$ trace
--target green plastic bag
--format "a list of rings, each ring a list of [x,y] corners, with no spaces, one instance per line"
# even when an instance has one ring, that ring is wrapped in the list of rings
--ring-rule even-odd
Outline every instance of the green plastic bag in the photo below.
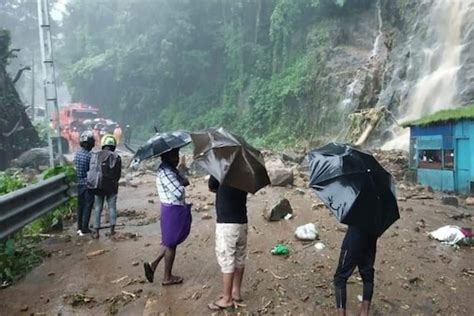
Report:
[[[289,250],[288,247],[283,244],[277,244],[271,251],[272,254],[275,255],[287,255],[289,254]]]

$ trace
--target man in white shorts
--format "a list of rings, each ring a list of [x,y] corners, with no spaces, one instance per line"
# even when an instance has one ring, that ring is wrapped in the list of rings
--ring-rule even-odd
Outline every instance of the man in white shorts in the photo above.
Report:
[[[212,175],[209,180],[209,189],[216,194],[216,211],[217,215],[216,232],[216,255],[223,274],[223,295],[216,301],[207,306],[212,310],[217,310],[226,309],[233,306],[235,302],[242,302],[241,288],[244,271],[247,248],[247,235],[248,231],[247,222],[247,192],[242,191],[235,188],[220,184]]]

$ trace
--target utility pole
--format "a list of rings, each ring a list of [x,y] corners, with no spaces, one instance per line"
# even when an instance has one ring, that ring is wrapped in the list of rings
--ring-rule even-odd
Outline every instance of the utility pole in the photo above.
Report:
[[[31,102],[32,118],[33,124],[35,120],[35,61],[34,54],[33,52],[32,61],[32,66],[31,73],[32,77],[31,82]]]
[[[61,135],[57,94],[56,80],[53,49],[52,42],[51,29],[49,13],[49,0],[37,0],[38,8],[38,14],[39,30],[41,51],[42,61],[45,102],[45,108],[48,131],[48,142],[50,158],[50,166],[54,168],[54,156],[51,135],[51,123],[56,129],[57,138],[56,139],[60,165],[63,165],[63,160],[61,139]],[[54,111],[53,119],[51,119],[51,114],[50,110]]]

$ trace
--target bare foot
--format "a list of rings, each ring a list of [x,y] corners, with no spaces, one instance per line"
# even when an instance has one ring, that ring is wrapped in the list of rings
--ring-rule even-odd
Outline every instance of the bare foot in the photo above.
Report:
[[[235,293],[235,295],[233,292],[232,296],[233,300],[237,302],[242,302],[243,300],[240,294]]]

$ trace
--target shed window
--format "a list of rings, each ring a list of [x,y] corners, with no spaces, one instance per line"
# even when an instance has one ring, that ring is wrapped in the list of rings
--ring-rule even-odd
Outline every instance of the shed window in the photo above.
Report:
[[[429,169],[442,169],[442,151],[440,150],[420,150],[418,159],[419,161],[418,168]]]
[[[452,150],[444,150],[444,169],[447,169],[452,170],[454,166],[454,151]]]

